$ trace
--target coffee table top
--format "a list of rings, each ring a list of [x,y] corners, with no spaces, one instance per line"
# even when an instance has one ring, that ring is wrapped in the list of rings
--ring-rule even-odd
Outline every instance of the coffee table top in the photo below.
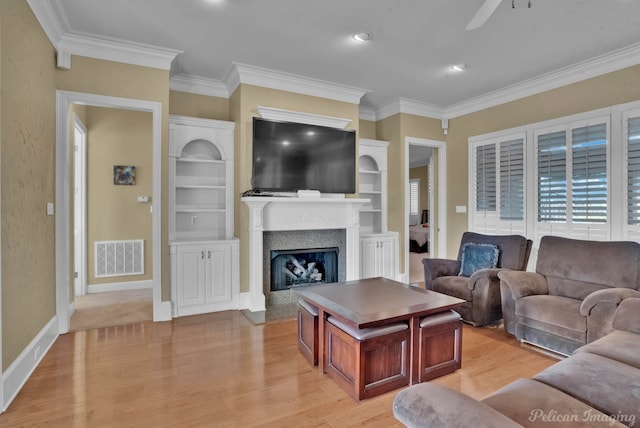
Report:
[[[302,298],[322,308],[327,312],[359,328],[365,328],[406,319],[417,316],[421,316],[453,309],[465,302],[464,300],[433,291],[412,286],[384,278],[370,278],[359,280],[323,285],[315,285],[296,290]]]

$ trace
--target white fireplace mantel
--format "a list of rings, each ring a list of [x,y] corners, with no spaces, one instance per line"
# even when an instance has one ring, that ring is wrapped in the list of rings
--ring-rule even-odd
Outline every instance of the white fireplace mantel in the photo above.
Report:
[[[359,278],[359,210],[362,205],[368,203],[368,199],[345,198],[265,197],[244,197],[240,199],[249,207],[249,264],[250,298],[249,311],[256,312],[266,310],[263,286],[263,231],[270,231],[313,230],[330,229],[346,229],[346,280],[354,280]]]

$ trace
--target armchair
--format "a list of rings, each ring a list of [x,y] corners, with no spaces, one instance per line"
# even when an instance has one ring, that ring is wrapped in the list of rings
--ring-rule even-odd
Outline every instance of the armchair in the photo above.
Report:
[[[578,240],[552,236],[543,236],[540,243],[535,272],[499,272],[504,325],[505,330],[519,339],[562,354],[569,355],[580,346],[594,341],[612,331],[614,314],[621,301],[630,297],[640,297],[640,244],[628,241],[598,241]]]
[[[422,262],[424,267],[425,288],[466,300],[462,306],[456,309],[465,321],[475,325],[483,325],[502,319],[499,272],[506,269],[521,270],[526,269],[532,242],[521,235],[487,235],[470,232],[465,232],[462,236],[457,260],[424,258]],[[498,254],[496,267],[480,269],[474,272],[468,277],[459,275],[462,265],[465,244],[488,244],[497,246]]]

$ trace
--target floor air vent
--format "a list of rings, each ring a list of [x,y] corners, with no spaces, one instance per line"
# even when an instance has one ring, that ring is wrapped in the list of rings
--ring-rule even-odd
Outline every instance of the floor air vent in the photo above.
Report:
[[[122,240],[118,241],[95,241],[95,278],[133,275],[140,275],[144,274],[144,240]]]

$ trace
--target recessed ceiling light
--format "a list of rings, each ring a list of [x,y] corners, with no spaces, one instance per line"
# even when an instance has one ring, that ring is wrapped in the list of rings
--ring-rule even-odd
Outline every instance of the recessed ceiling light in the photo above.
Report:
[[[370,40],[371,38],[371,33],[361,32],[353,35],[353,39],[360,42],[365,42]]]
[[[457,65],[452,65],[451,68],[453,71],[460,72],[464,71],[467,67],[466,64],[455,64]]]

